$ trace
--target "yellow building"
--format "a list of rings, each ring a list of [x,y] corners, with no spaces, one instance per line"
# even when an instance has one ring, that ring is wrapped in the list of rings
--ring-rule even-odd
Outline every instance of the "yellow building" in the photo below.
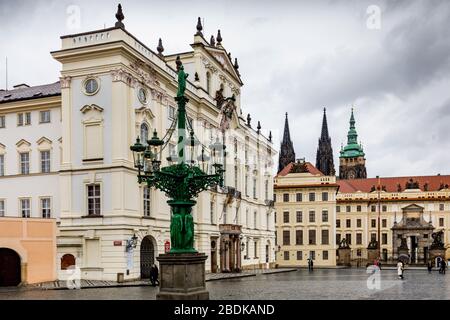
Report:
[[[310,163],[300,160],[287,166],[275,177],[274,186],[276,217],[276,242],[278,251],[276,259],[278,266],[308,266],[308,259],[312,259],[315,266],[336,266],[335,221],[336,195],[338,187],[335,176],[325,176]]]

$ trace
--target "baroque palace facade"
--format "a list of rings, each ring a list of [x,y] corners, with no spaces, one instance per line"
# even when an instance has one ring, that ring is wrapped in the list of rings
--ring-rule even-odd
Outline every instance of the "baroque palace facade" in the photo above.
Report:
[[[316,266],[336,266],[339,262],[339,247],[346,243],[350,246],[350,264],[357,265],[371,263],[368,252],[368,248],[379,245],[379,258],[386,263],[396,262],[403,254],[409,263],[421,264],[430,259],[430,249],[442,240],[441,246],[445,253],[446,258],[450,258],[450,175],[366,178],[365,155],[361,145],[357,143],[357,135],[353,110],[351,114],[347,145],[341,149],[339,175],[335,177],[331,143],[329,135],[326,114],[324,109],[321,135],[317,152],[316,167],[303,159],[296,159],[290,138],[287,117],[283,140],[279,163],[283,163],[274,181],[274,190],[276,214],[277,254],[277,264],[281,266],[305,266],[311,258]]]
[[[250,115],[243,116],[240,102],[242,82],[237,61],[223,48],[221,30],[207,42],[199,18],[191,51],[165,56],[161,38],[155,53],[125,29],[121,7],[117,14],[115,27],[61,37],[62,47],[50,55],[62,64],[60,81],[47,85],[31,87],[23,84],[0,94],[0,229],[14,219],[21,221],[50,221],[57,226],[56,242],[41,250],[51,254],[52,274],[41,280],[64,279],[70,266],[80,267],[82,279],[116,280],[121,272],[125,279],[148,278],[150,265],[157,262],[155,257],[170,247],[170,210],[163,193],[138,184],[130,147],[138,136],[145,142],[155,129],[161,137],[171,132],[176,114],[176,60],[180,59],[189,75],[186,92],[189,99],[187,110],[191,125],[205,146],[222,137],[227,145],[225,187],[201,193],[193,212],[195,227],[195,247],[208,255],[206,270],[213,272],[233,272],[248,268],[267,266],[275,262],[275,229],[273,201],[273,157],[276,153],[269,136],[262,135],[260,124],[252,125]],[[25,261],[28,249],[21,234],[13,247],[10,240],[0,234],[0,246],[15,251],[20,261]],[[175,139],[162,153],[162,166],[167,165],[166,157],[176,149]],[[39,240],[54,236],[55,230],[47,228],[45,234],[33,234]],[[223,137],[221,128],[225,122],[227,127]]]

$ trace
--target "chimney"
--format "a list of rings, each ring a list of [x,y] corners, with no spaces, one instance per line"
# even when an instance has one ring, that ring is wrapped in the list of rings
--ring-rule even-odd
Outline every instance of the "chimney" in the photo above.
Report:
[[[30,86],[24,83],[20,84],[18,84],[13,86],[14,89],[16,89],[29,88]]]

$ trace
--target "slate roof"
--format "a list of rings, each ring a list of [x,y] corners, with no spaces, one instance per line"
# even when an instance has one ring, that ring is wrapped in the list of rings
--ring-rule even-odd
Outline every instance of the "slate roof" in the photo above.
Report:
[[[60,81],[49,84],[30,87],[28,88],[21,88],[5,91],[0,91],[0,104],[15,101],[34,99],[53,96],[57,96],[61,95]]]

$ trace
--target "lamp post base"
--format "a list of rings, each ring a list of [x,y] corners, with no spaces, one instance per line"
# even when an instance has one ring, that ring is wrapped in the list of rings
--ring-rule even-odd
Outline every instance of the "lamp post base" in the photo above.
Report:
[[[206,289],[205,276],[205,261],[208,257],[202,253],[170,253],[166,254],[162,254],[157,257],[160,267],[160,291],[155,298],[158,300],[209,300],[209,293]]]

